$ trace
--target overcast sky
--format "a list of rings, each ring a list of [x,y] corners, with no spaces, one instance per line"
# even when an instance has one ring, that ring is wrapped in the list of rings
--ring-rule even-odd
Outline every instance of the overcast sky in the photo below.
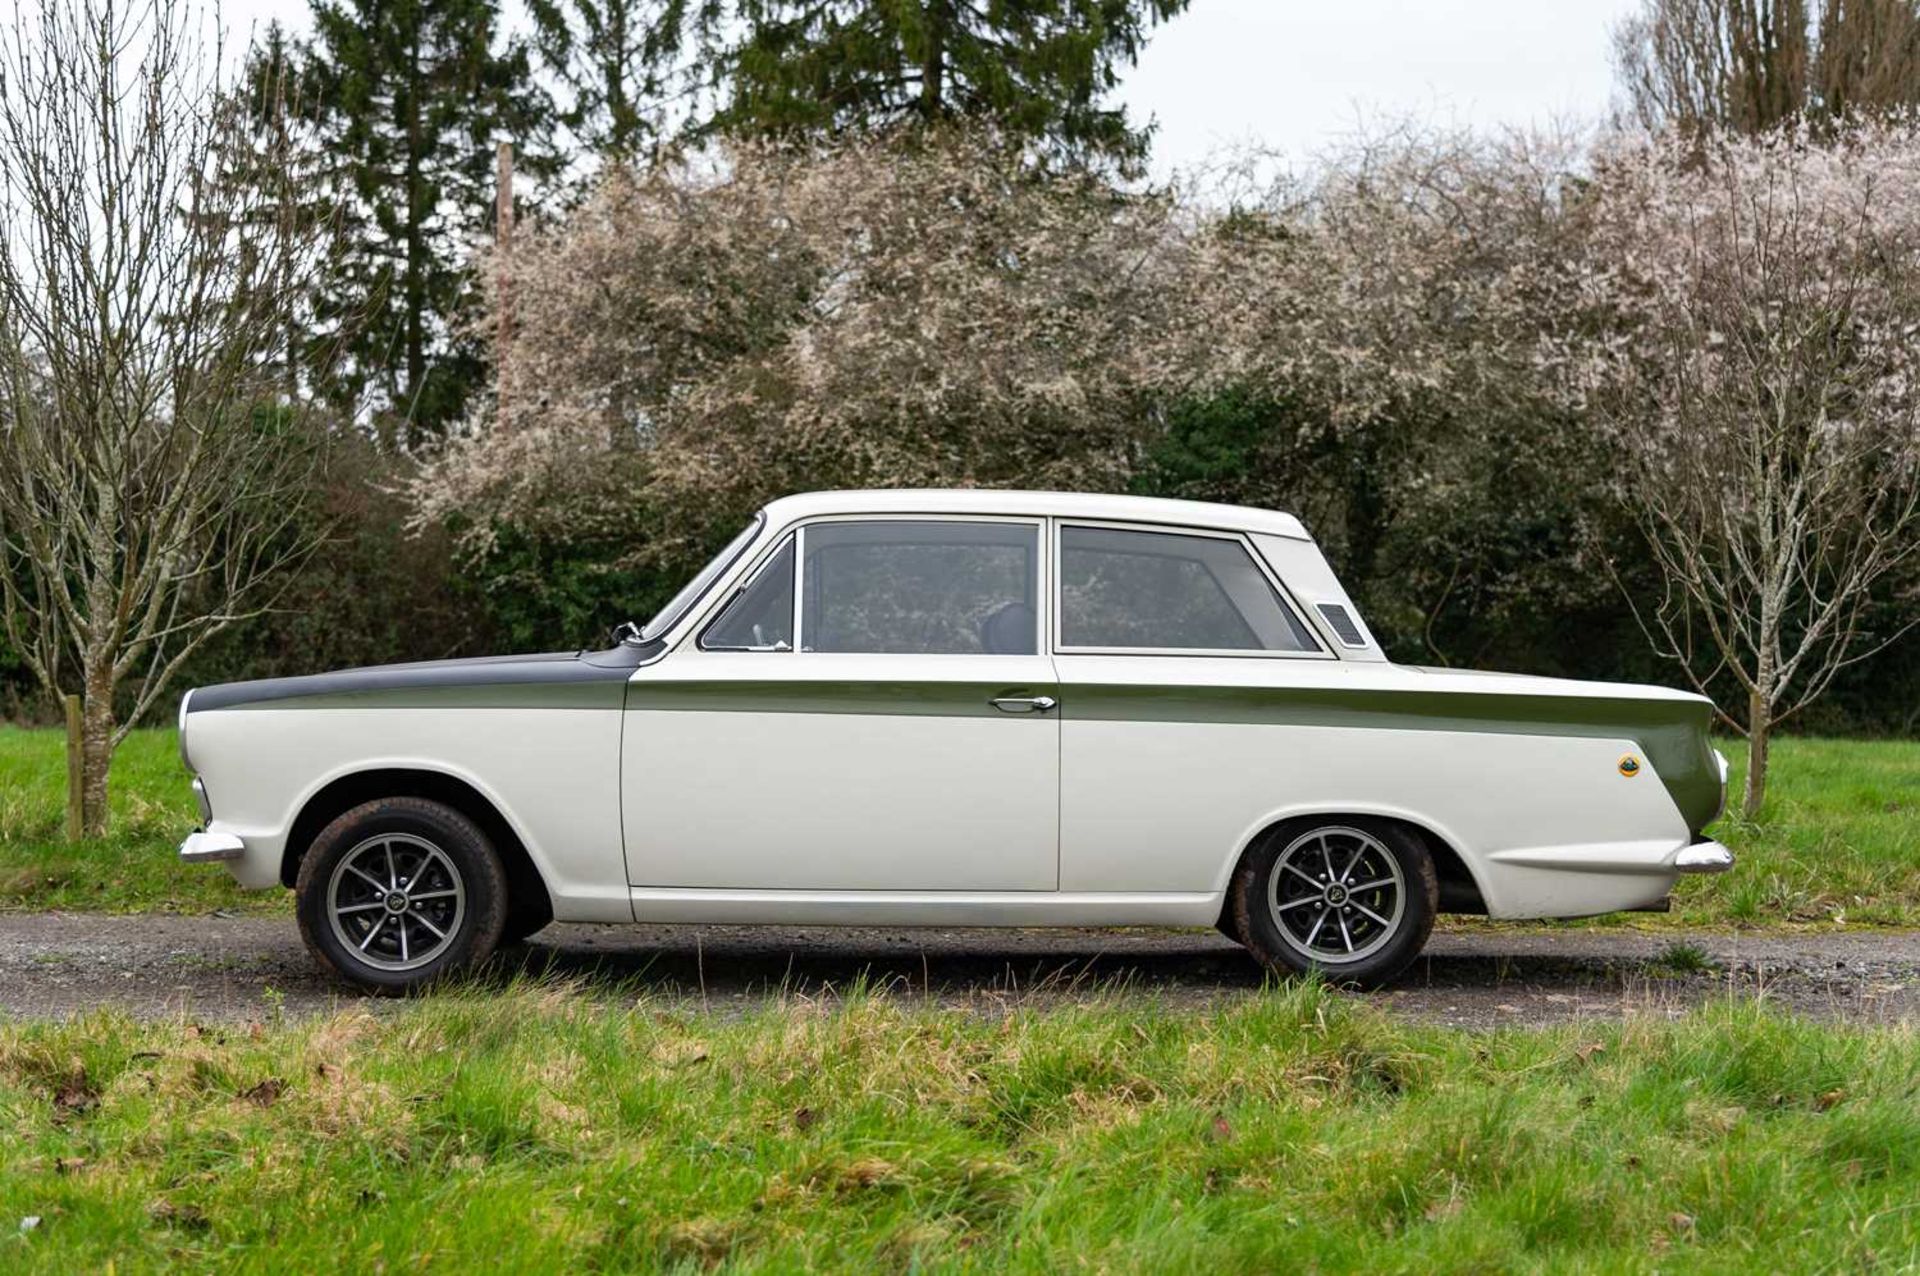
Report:
[[[1629,0],[1282,0],[1193,0],[1189,11],[1157,31],[1120,91],[1132,115],[1156,118],[1155,174],[1202,163],[1220,148],[1255,142],[1301,159],[1366,129],[1409,118],[1431,125],[1522,126],[1555,120],[1595,122],[1608,112],[1612,87],[1611,26],[1635,5]]]
[[[1410,119],[1434,126],[1497,126],[1600,119],[1609,107],[1611,88],[1610,28],[1633,0],[1193,0],[1188,12],[1155,31],[1138,66],[1127,73],[1120,95],[1134,117],[1158,119],[1153,169],[1156,176],[1200,164],[1224,148],[1253,142],[1302,160],[1363,130]],[[277,15],[294,27],[306,27],[306,0],[225,0],[224,13],[236,37]]]

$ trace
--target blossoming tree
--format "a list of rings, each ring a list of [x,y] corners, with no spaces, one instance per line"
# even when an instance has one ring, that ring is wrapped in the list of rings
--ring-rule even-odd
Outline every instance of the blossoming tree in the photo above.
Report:
[[[1751,138],[1715,137],[1703,151],[1676,142],[1616,150],[1604,156],[1591,245],[1592,275],[1612,313],[1613,337],[1592,347],[1608,381],[1595,402],[1623,461],[1619,492],[1638,517],[1667,590],[1640,608],[1651,635],[1703,688],[1730,676],[1746,700],[1721,716],[1749,740],[1744,810],[1756,816],[1765,796],[1769,738],[1775,726],[1819,696],[1842,668],[1897,640],[1913,623],[1874,633],[1865,625],[1874,586],[1920,550],[1920,133],[1907,125],[1857,126],[1818,146],[1791,129]]]

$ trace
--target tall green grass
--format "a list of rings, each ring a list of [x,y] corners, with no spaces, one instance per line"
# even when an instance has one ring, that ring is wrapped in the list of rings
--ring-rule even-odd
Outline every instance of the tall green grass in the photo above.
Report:
[[[1790,922],[1920,925],[1920,741],[1863,741],[1783,737],[1774,742],[1767,801],[1759,819],[1747,822],[1738,812],[1745,771],[1745,749],[1736,742],[1717,742],[1731,763],[1729,812],[1711,832],[1739,855],[1735,869],[1725,875],[1682,879],[1675,893],[1676,919],[1686,922],[1755,925]]]
[[[1784,738],[1777,742],[1768,805],[1761,819],[1750,823],[1730,814],[1714,830],[1741,858],[1736,870],[1721,877],[1683,879],[1670,920],[1690,924],[1825,922],[1920,925],[1920,742]],[[283,892],[241,893],[218,868],[180,866],[173,857],[175,845],[197,818],[171,729],[135,731],[115,761],[112,834],[104,840],[71,846],[61,840],[65,770],[61,733],[0,726],[0,907],[126,910],[239,908],[272,911],[288,907]],[[1738,792],[1744,762],[1735,746],[1721,743],[1735,767],[1733,789]]]
[[[798,1270],[1395,1271],[1910,1270],[1920,1262],[1920,1043],[1912,1028],[1834,1028],[1729,1004],[1682,1021],[1481,1034],[1406,1026],[1309,983],[1202,1015],[1095,996],[1067,1009],[984,1017],[855,994],[843,1004],[789,1002],[728,1021],[673,1002],[577,996],[562,987],[470,988],[378,1015],[357,1008],[324,1019],[243,1029],[137,1025],[116,1016],[0,1029],[0,1266],[12,1271],[187,1270]]]
[[[64,732],[0,725],[0,908],[123,911],[155,910],[282,909],[288,906],[282,893],[241,892],[222,869],[182,866],[174,856],[180,839],[200,820],[172,728],[135,730],[116,753],[111,779],[109,836],[70,844],[64,840],[66,777]]]

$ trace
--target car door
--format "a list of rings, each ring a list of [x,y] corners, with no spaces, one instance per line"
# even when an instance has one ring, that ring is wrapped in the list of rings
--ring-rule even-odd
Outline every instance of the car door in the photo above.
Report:
[[[1059,689],[1041,639],[1046,566],[1042,520],[930,517],[821,520],[802,526],[768,551],[745,582],[663,660],[637,672],[628,689],[622,763],[623,822],[629,878],[634,887],[851,891],[1051,891],[1058,885]]]
[[[1183,892],[1217,889],[1220,870],[1257,813],[1286,801],[1313,746],[1307,734],[1262,724],[1254,705],[1291,687],[1311,689],[1339,668],[1241,535],[1192,529],[1064,522],[1058,525],[1054,649],[1063,700],[1061,882],[1062,891]]]

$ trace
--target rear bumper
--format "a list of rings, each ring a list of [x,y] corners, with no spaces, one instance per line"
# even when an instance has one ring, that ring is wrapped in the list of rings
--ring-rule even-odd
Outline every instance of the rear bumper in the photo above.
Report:
[[[1669,892],[1680,875],[1720,873],[1734,867],[1734,854],[1717,842],[1662,838],[1637,841],[1515,848],[1492,852],[1482,859],[1480,883],[1491,917],[1498,919],[1563,918],[1639,909],[1659,901]]]
[[[244,856],[246,849],[244,842],[233,834],[196,831],[186,837],[178,848],[179,859],[186,863],[207,863],[236,861]]]
[[[1683,848],[1677,854],[1673,862],[1674,871],[1683,874],[1717,874],[1731,869],[1735,863],[1735,857],[1729,849],[1715,841],[1700,841]]]

